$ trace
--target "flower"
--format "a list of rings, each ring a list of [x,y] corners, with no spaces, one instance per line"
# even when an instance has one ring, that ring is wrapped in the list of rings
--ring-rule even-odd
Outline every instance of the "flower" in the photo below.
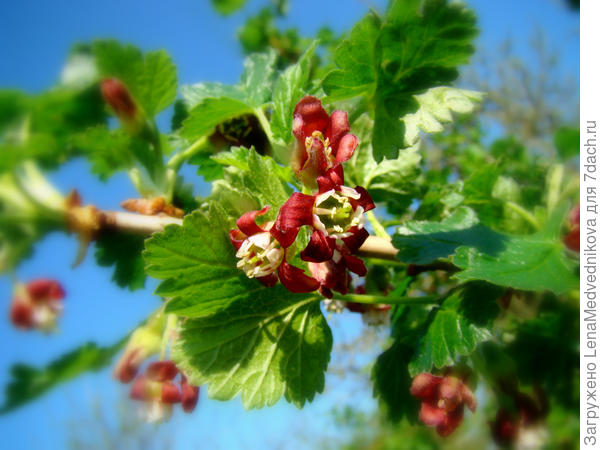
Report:
[[[65,296],[65,292],[61,285],[58,281],[50,279],[37,279],[25,284],[16,284],[10,312],[11,321],[16,326],[23,329],[39,329],[46,332],[51,331],[55,329],[58,316],[61,314],[63,307],[62,301]]]
[[[336,248],[336,242],[352,239],[357,232],[364,229],[364,220],[363,213],[374,208],[374,203],[365,189],[359,186],[353,189],[343,185],[344,177],[342,165],[329,170],[324,176],[319,176],[317,180],[319,188],[318,193],[314,195],[309,195],[295,192],[281,208],[271,232],[284,248],[289,247],[295,240],[301,226],[307,225],[315,228],[309,244],[303,253],[303,260],[315,262],[321,262],[331,259]]]
[[[462,421],[465,403],[471,411],[475,411],[477,404],[476,398],[468,387],[458,378],[451,376],[438,377],[428,373],[421,373],[414,378],[410,391],[413,396],[422,399],[422,403],[419,418],[425,424],[429,426],[435,426],[437,433],[441,436],[448,436],[459,426]]]
[[[181,373],[180,390],[173,381],[180,372],[172,361],[158,361],[148,365],[144,374],[136,378],[131,388],[130,395],[132,399],[145,402],[145,406],[141,411],[142,417],[149,422],[161,422],[171,417],[173,404],[182,403],[182,409],[188,413],[194,410],[198,400],[199,388],[188,384],[185,376]]]
[[[268,222],[260,226],[256,224],[256,217],[265,214],[271,207],[266,206],[260,210],[247,212],[236,221],[238,228],[230,231],[230,239],[236,250],[236,255],[239,259],[237,267],[244,271],[249,278],[255,278],[266,286],[274,286],[278,280],[289,290],[297,293],[314,291],[320,286],[315,279],[308,276],[300,269],[289,264],[286,260],[286,251],[284,247],[272,232],[273,222]]]
[[[306,185],[312,188],[316,187],[316,177],[323,175],[330,169],[351,158],[354,151],[358,144],[357,138],[353,135],[348,133],[350,129],[347,114],[341,111],[335,111],[329,116],[318,99],[311,96],[306,96],[297,103],[294,111],[293,132],[297,140],[296,146],[292,156],[291,165],[299,179]]]
[[[580,249],[580,205],[578,204],[571,212],[569,216],[569,226],[570,230],[568,234],[563,238],[563,241],[568,248],[579,253]]]

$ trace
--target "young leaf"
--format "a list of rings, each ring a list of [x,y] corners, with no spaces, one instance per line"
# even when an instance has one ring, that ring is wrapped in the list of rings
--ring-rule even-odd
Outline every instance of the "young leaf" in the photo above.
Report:
[[[280,285],[273,288],[261,288],[261,296],[249,294],[224,310],[202,318],[187,320],[180,329],[180,336],[173,349],[173,358],[189,379],[192,384],[208,384],[208,393],[211,398],[228,400],[240,394],[245,409],[259,408],[273,405],[283,396],[300,408],[324,389],[325,373],[329,360],[332,343],[331,333],[319,306],[319,297],[312,294],[292,294]]]
[[[441,307],[433,310],[425,333],[421,338],[409,366],[411,377],[423,372],[430,372],[433,367],[440,369],[446,366],[451,366],[460,355],[467,356],[474,351],[477,344],[491,338],[490,326],[492,321],[500,310],[496,301],[503,293],[504,289],[485,283],[471,283],[460,288],[449,295],[444,301]]]
[[[419,140],[419,129],[426,133],[437,133],[444,130],[443,124],[448,123],[452,121],[452,112],[464,114],[472,112],[477,104],[483,99],[483,94],[478,92],[448,87],[439,87],[430,89],[423,94],[414,96],[419,105],[418,111],[408,114],[402,119],[405,126],[405,146],[414,146]]]
[[[271,122],[272,131],[275,137],[286,143],[292,141],[292,122],[293,112],[296,104],[303,96],[310,77],[310,71],[313,57],[317,44],[315,40],[301,57],[297,63],[287,68],[276,81],[275,88],[273,94],[273,106]]]
[[[88,371],[97,371],[110,364],[114,356],[123,346],[128,338],[124,338],[110,347],[99,347],[93,343],[88,343],[66,354],[52,362],[45,368],[36,368],[22,364],[14,365],[11,369],[12,379],[5,388],[5,396],[4,403],[0,408],[0,414],[4,414],[17,408],[35,399],[56,386],[72,379]]]

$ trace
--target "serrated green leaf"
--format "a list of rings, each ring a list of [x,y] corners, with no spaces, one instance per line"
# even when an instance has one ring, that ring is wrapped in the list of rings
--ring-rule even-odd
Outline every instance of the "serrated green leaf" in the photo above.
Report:
[[[278,165],[271,157],[259,155],[254,149],[232,148],[231,152],[223,152],[213,157],[216,161],[230,166],[224,175],[227,183],[232,187],[246,192],[253,197],[258,208],[268,205],[273,209],[266,217],[270,218],[276,211],[289,197],[291,190],[287,184],[292,176],[290,170]]]
[[[50,363],[47,367],[39,369],[23,364],[14,365],[11,369],[12,379],[5,388],[5,395],[4,402],[0,409],[0,414],[4,414],[17,408],[35,399],[56,386],[72,379],[88,371],[97,371],[110,364],[114,356],[125,345],[126,337],[112,346],[106,347],[99,347],[93,343],[86,344],[70,352]]]
[[[335,69],[327,75],[323,81],[323,88],[327,95],[327,99],[331,101],[347,99],[360,95],[370,95],[374,93],[377,75],[376,70],[376,61],[375,48],[381,25],[381,20],[375,13],[371,12],[352,28],[348,39],[344,40],[335,50],[334,60],[339,69]]]
[[[147,264],[146,274],[164,280],[157,288],[156,293],[164,297],[170,298],[165,311],[187,317],[196,317],[205,316],[225,308],[239,298],[261,290],[262,285],[255,280],[247,278],[236,266],[235,250],[228,237],[228,231],[232,226],[232,222],[221,207],[212,203],[208,212],[195,212],[186,216],[182,226],[173,225],[166,227],[163,232],[154,234],[146,243],[143,255]]]
[[[376,162],[373,156],[373,150],[371,140],[371,133],[373,122],[366,114],[362,114],[357,120],[352,123],[351,130],[359,138],[359,145],[351,159],[345,163],[345,175],[349,183],[361,186],[368,190],[373,199],[377,203],[387,203],[388,209],[393,205],[403,203],[410,204],[417,188],[415,181],[420,173],[420,165],[421,157],[416,147],[401,150],[395,159],[383,159],[380,163]]]
[[[76,149],[84,154],[89,160],[91,164],[91,171],[97,175],[102,180],[106,180],[117,171],[128,169],[133,165],[134,161],[129,148],[131,144],[129,136],[119,130],[111,131],[105,126],[90,128],[84,132],[72,137],[72,144]]]
[[[176,68],[167,52],[163,50],[147,52],[144,56],[138,48],[132,45],[125,45],[113,40],[101,40],[94,43],[93,49],[100,75],[104,77],[116,77],[125,84],[132,95],[143,108],[149,116],[153,116],[168,106],[174,101],[177,90],[177,77]]]
[[[148,115],[153,116],[169,106],[175,99],[177,92],[177,73],[175,65],[166,51],[162,50],[149,52],[145,55],[144,60],[143,69],[137,79],[139,100]]]
[[[235,99],[245,103],[246,99],[246,92],[242,89],[240,85],[227,85],[216,82],[205,82],[192,85],[185,85],[181,87],[181,93],[186,107],[189,111],[205,99],[210,98],[218,98],[223,97]]]
[[[460,281],[484,280],[497,285],[511,287],[524,290],[549,290],[556,293],[562,293],[579,285],[575,270],[575,262],[566,256],[564,245],[559,238],[561,228],[566,212],[566,208],[557,208],[542,231],[531,235],[516,236],[497,232],[477,224],[472,211],[462,206],[451,217],[440,223],[415,222],[405,225],[393,238],[394,245],[399,249],[398,258],[406,262],[424,264],[438,258],[451,257],[451,261],[462,270],[453,276]]]
[[[433,367],[440,369],[453,365],[459,356],[467,356],[473,352],[478,344],[491,338],[490,326],[492,321],[499,312],[499,308],[496,301],[504,292],[503,288],[484,283],[471,283],[460,288],[449,295],[440,307],[431,312],[431,317],[424,335],[420,338],[418,346],[409,365],[410,373],[413,377],[422,372],[430,372]]]
[[[231,14],[235,12],[243,7],[247,0],[211,0],[213,6],[220,14],[227,15]]]
[[[183,325],[173,350],[173,358],[193,384],[207,384],[209,397],[227,401],[240,393],[243,406],[248,409],[274,405],[282,396],[300,408],[324,389],[325,373],[329,360],[332,343],[331,332],[320,310],[318,297],[313,294],[292,294],[280,285],[273,288],[261,288],[261,296],[249,294],[223,311],[198,319],[187,320]]]
[[[417,399],[410,394],[412,379],[408,369],[408,365],[413,351],[412,347],[396,340],[393,345],[378,357],[373,367],[371,375],[374,387],[374,396],[378,398],[380,405],[384,410],[388,419],[396,423],[405,417],[411,422],[416,422],[419,403]]]
[[[480,102],[483,98],[483,94],[478,92],[449,87],[435,87],[422,94],[414,96],[419,106],[417,111],[403,117],[403,121],[405,126],[405,146],[414,146],[419,140],[419,130],[428,133],[437,133],[444,130],[443,124],[448,123],[452,121],[452,112],[463,114],[471,113],[474,109],[476,104]]]
[[[96,250],[95,255],[96,260],[99,266],[108,267],[114,266],[113,274],[111,279],[119,286],[123,288],[127,287],[131,291],[144,288],[146,277],[144,270],[144,261],[142,257],[142,252],[144,248],[144,237],[117,233],[105,232],[95,241]]]
[[[292,126],[293,112],[296,104],[304,95],[307,84],[310,78],[310,71],[312,59],[318,43],[314,41],[300,58],[297,63],[287,68],[276,81],[275,88],[273,94],[273,107],[271,121],[271,127],[275,138],[279,139],[283,142],[287,143],[292,140]]]
[[[441,222],[409,222],[398,228],[397,234],[393,236],[393,244],[399,250],[398,258],[404,262],[415,264],[426,264],[434,261],[439,258],[444,258],[454,254],[456,248],[462,245],[478,246],[484,248],[489,252],[493,252],[499,246],[489,239],[492,232],[488,232],[485,228],[477,226],[478,220],[474,212],[470,208],[460,207],[450,216]]]
[[[181,136],[191,141],[195,141],[212,133],[216,126],[225,121],[244,114],[252,113],[253,108],[247,104],[233,98],[221,97],[219,98],[205,98],[191,110],[188,117],[184,120],[181,132]]]

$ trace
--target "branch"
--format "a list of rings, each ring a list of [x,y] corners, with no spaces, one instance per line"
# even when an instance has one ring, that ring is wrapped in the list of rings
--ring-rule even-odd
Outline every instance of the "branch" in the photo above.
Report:
[[[152,234],[153,232],[162,231],[167,225],[171,224],[182,225],[184,220],[167,216],[155,216],[116,211],[102,211],[101,214],[103,218],[103,228],[116,231],[146,235]],[[358,252],[359,256],[389,260],[396,260],[397,249],[395,249],[389,240],[381,237],[373,236],[369,236]]]

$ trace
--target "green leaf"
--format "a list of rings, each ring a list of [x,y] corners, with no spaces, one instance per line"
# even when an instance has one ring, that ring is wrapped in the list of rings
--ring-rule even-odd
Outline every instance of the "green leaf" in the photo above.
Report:
[[[242,8],[246,2],[246,0],[211,0],[213,6],[220,14],[227,15],[231,14]]]
[[[388,419],[394,422],[398,422],[405,417],[412,422],[416,422],[419,405],[419,401],[410,394],[412,379],[407,366],[413,353],[413,347],[399,341],[395,341],[392,346],[378,357],[372,370],[371,376],[374,386],[374,396],[378,398],[380,405],[384,410]]]
[[[580,154],[579,153],[580,135],[580,131],[578,128],[568,127],[561,127],[556,132],[554,136],[554,143],[559,155],[563,161]]]
[[[485,283],[471,283],[456,290],[445,299],[441,307],[435,309],[431,312],[426,331],[420,340],[414,355],[409,365],[411,377],[423,372],[430,372],[433,367],[440,369],[453,365],[459,356],[467,356],[473,352],[478,344],[491,338],[490,325],[499,311],[496,300],[504,293],[504,289]]]
[[[120,233],[104,232],[95,242],[96,250],[95,254],[96,260],[99,266],[108,267],[114,266],[114,271],[111,279],[119,286],[123,288],[128,287],[130,291],[144,288],[146,277],[144,270],[144,261],[142,257],[142,252],[144,248],[144,237],[140,236],[128,235]]]
[[[455,265],[464,270],[455,274],[455,278],[461,281],[478,280],[485,280],[501,286],[507,286],[523,290],[549,290],[557,294],[563,293],[571,289],[576,289],[580,282],[576,274],[576,262],[566,256],[564,244],[559,240],[560,230],[566,214],[566,207],[556,209],[542,231],[531,235],[519,236],[511,236],[490,231],[490,241],[495,241],[499,248],[495,251],[490,251],[480,247],[462,247],[458,248],[452,260]]]
[[[370,133],[374,122],[364,113],[351,126],[352,132],[359,138],[359,145],[353,156],[345,165],[345,175],[349,183],[361,186],[368,190],[373,199],[377,203],[388,203],[388,209],[392,205],[405,203],[408,207],[417,190],[416,180],[420,173],[420,166],[421,157],[416,147],[401,150],[395,159],[383,159],[379,164],[374,160]]]
[[[494,233],[478,225],[478,220],[472,209],[465,207],[459,207],[456,212],[441,222],[409,222],[398,228],[397,234],[393,236],[393,244],[399,250],[398,258],[404,262],[420,265],[430,263],[439,258],[444,258],[454,254],[456,248],[462,245],[476,246],[484,248],[490,253],[497,249],[497,244],[488,238]]]
[[[148,52],[144,56],[138,48],[132,45],[123,45],[113,40],[101,40],[94,43],[93,47],[97,65],[101,76],[117,78],[125,84],[134,98],[138,101],[148,115],[152,117],[168,106],[175,100],[177,88],[177,79],[176,68],[169,55],[164,50]]]
[[[299,59],[297,63],[288,67],[280,76],[276,82],[273,94],[273,107],[271,121],[271,126],[274,136],[285,143],[291,142],[292,138],[292,128],[293,112],[297,103],[306,93],[305,89],[310,79],[310,74],[313,56],[317,47],[317,43],[315,40]]]
[[[162,50],[158,51],[149,52],[145,55],[143,69],[139,75],[137,80],[138,88],[137,87],[138,99],[148,115],[153,116],[169,106],[175,99],[177,92],[177,73],[175,65],[166,51]]]
[[[252,105],[258,107],[269,101],[273,90],[272,85],[275,73],[276,55],[275,51],[271,50],[266,53],[256,53],[248,56],[244,62],[244,71],[241,78],[241,85],[246,93],[246,97]]]
[[[187,320],[180,331],[180,336],[173,348],[173,358],[189,379],[192,384],[208,384],[208,393],[211,398],[228,400],[240,394],[245,409],[258,408],[273,405],[284,395],[287,400],[301,407],[324,389],[325,373],[329,360],[332,343],[331,332],[320,310],[318,296],[292,294],[280,285],[273,288],[261,288],[261,295],[248,294],[221,312],[198,319]]]
[[[336,49],[335,62],[338,68],[326,77],[323,84],[324,91],[334,100],[361,95],[374,107],[375,119],[373,134],[374,159],[380,162],[384,156],[390,159],[396,158],[398,149],[405,146],[405,129],[409,130],[409,137],[414,135],[415,126],[412,122],[421,122],[432,117],[409,117],[409,127],[400,121],[402,117],[411,113],[418,114],[419,104],[414,96],[432,88],[446,85],[458,77],[457,66],[466,63],[474,50],[471,41],[477,33],[474,14],[457,3],[448,4],[447,0],[394,0],[382,25],[372,13],[356,26],[345,41]]]
[[[323,87],[329,101],[341,100],[361,95],[374,95],[377,74],[376,67],[375,45],[378,38],[381,22],[380,18],[374,13],[370,13],[353,27],[348,38],[335,49],[334,60],[339,69],[335,69],[327,75],[323,81]]]
[[[92,127],[80,134],[73,136],[72,140],[72,144],[78,151],[83,153],[89,160],[91,164],[91,171],[97,175],[103,182],[116,172],[130,168],[134,163],[133,158],[129,149],[131,144],[129,136],[119,130],[111,131],[105,126]]]
[[[557,208],[542,231],[531,235],[517,236],[496,232],[478,224],[472,211],[465,207],[460,207],[453,215],[440,223],[420,222],[411,222],[400,228],[398,233],[393,238],[394,246],[399,249],[398,258],[408,263],[425,264],[438,258],[451,257],[451,261],[462,270],[453,276],[460,281],[484,280],[494,284],[524,290],[549,290],[556,293],[562,293],[575,288],[579,283],[575,271],[575,262],[566,256],[564,245],[559,239],[561,227],[566,213],[566,207]]]
[[[4,403],[0,408],[0,414],[4,414],[17,408],[35,399],[56,386],[72,379],[88,371],[97,371],[110,364],[114,356],[125,345],[126,337],[112,346],[106,347],[99,347],[93,343],[88,343],[68,353],[54,361],[44,368],[37,368],[22,364],[14,365],[11,369],[12,379],[6,387]]]
[[[191,110],[188,117],[184,120],[181,132],[181,136],[191,141],[195,141],[212,133],[217,125],[225,121],[244,114],[252,113],[253,108],[247,104],[236,99],[224,97],[218,98],[206,98],[203,100]]]
[[[235,250],[228,237],[228,231],[232,226],[232,222],[219,205],[211,204],[208,212],[195,212],[186,216],[182,226],[170,225],[162,233],[156,233],[147,241],[143,255],[147,264],[146,274],[164,280],[157,288],[156,294],[170,299],[166,307],[166,311],[187,317],[195,317],[204,316],[223,309],[241,297],[260,291],[263,287],[258,281],[247,278],[243,272],[236,267]]]
[[[144,64],[142,52],[136,47],[130,44],[124,45],[115,40],[100,40],[93,43],[93,51],[100,76],[117,78],[121,81],[129,88],[132,94],[137,98],[137,81]]]
[[[224,97],[238,100],[242,102],[246,102],[246,93],[239,84],[233,85],[227,85],[216,82],[204,82],[191,85],[185,85],[181,87],[181,93],[186,107],[189,111],[207,98],[217,98]]]
[[[419,104],[418,110],[414,113],[408,114],[402,119],[405,126],[405,146],[414,146],[419,140],[419,129],[426,133],[438,133],[444,130],[443,124],[452,122],[452,112],[463,114],[467,114],[472,112],[477,104],[483,99],[483,94],[479,92],[460,89],[449,87],[439,87],[430,89],[423,94],[413,96]]]

